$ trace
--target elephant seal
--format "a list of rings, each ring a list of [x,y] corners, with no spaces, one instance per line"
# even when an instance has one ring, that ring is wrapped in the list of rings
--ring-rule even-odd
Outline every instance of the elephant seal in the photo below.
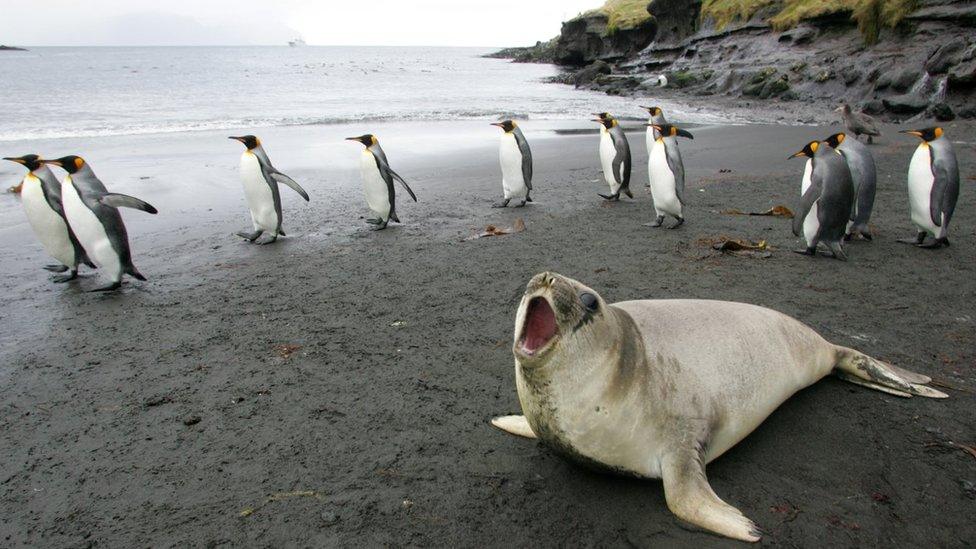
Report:
[[[710,488],[704,467],[744,438],[791,395],[832,373],[844,379],[895,395],[946,398],[945,394],[926,386],[930,378],[883,363],[855,350],[831,344],[806,325],[779,312],[749,304],[703,300],[645,300],[607,304],[595,291],[568,277],[546,272],[531,278],[517,312],[514,347],[517,392],[524,415],[494,418],[492,425],[516,435],[537,438],[563,456],[590,466],[636,477],[662,479],[668,508],[680,519],[714,533],[749,542],[760,540],[760,530],[737,509],[721,500]]]

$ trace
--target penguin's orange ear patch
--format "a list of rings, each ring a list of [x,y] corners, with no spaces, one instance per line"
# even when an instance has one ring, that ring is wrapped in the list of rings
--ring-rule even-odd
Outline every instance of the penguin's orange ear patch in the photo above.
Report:
[[[816,142],[811,142],[809,146],[810,146],[811,151],[816,152],[818,149],[820,145],[820,143],[815,141]]]
[[[842,133],[839,133],[837,136],[837,140],[838,144],[839,144],[843,143],[846,138],[846,134]]]
[[[944,133],[942,128],[937,126],[934,130],[934,134],[936,139],[942,137],[943,133]]]
[[[76,169],[80,169],[84,166],[85,162],[82,158],[78,157],[76,157],[74,161],[75,167]]]

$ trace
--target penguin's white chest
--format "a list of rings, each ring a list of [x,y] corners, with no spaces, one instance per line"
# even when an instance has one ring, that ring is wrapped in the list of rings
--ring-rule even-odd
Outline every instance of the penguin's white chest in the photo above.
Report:
[[[817,242],[816,238],[820,228],[820,224],[818,214],[818,207],[819,197],[814,202],[803,222],[803,229],[804,237],[808,245],[812,247]],[[811,183],[813,164],[812,160],[807,160],[801,185],[801,197],[805,194]]]
[[[388,186],[380,171],[375,158],[372,153],[367,150],[361,154],[361,170],[367,204],[371,211],[377,215],[382,221],[388,221],[391,210],[390,195]]]
[[[265,179],[260,163],[256,155],[246,150],[242,155],[240,163],[240,173],[244,188],[246,201],[251,214],[254,227],[257,230],[276,232],[279,224],[277,211],[275,207],[273,194],[271,188]]]
[[[28,174],[24,180],[22,190],[22,200],[27,218],[36,236],[46,251],[55,259],[70,268],[74,268],[77,264],[74,247],[70,240],[68,226],[62,217],[52,210],[45,198],[41,180],[32,174]]]
[[[658,215],[668,214],[682,217],[682,206],[677,196],[675,176],[668,163],[665,140],[656,140],[650,150],[649,161],[649,180],[655,209]]]
[[[619,190],[621,185],[617,181],[618,177],[622,180],[623,174],[615,177],[613,166],[617,151],[610,133],[604,129],[601,130],[600,154],[601,163],[605,179],[610,188],[610,194],[616,194]],[[623,170],[623,165],[621,162],[621,173]]]
[[[646,130],[646,134],[645,138],[646,144],[646,149],[649,157],[656,142],[656,130],[649,126]],[[653,123],[652,119],[649,123]]]
[[[69,174],[62,182],[62,200],[65,214],[79,242],[85,250],[89,258],[101,269],[113,276],[120,276],[122,272],[121,262],[118,253],[113,246],[101,221],[94,212],[85,205]]]
[[[916,150],[911,160],[908,172],[908,185],[911,219],[913,223],[919,230],[927,232],[935,237],[939,237],[940,228],[935,225],[931,218],[930,208],[931,202],[931,193],[934,182],[934,176],[931,166],[931,156],[928,144],[922,144]]]
[[[509,133],[504,133],[501,138],[499,153],[501,167],[503,178],[502,182],[503,186],[504,198],[509,199],[517,197],[521,198],[526,196],[527,191],[522,170],[522,155],[517,142],[513,134]]]

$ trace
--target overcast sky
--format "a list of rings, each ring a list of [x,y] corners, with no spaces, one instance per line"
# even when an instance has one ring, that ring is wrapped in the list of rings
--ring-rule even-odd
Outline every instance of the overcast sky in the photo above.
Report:
[[[293,37],[302,37],[311,45],[427,45],[494,46],[526,45],[558,35],[561,22],[583,11],[601,5],[603,0],[270,0],[260,2],[241,0],[22,0],[0,0],[0,44],[33,46],[40,45],[247,45],[282,44]]]

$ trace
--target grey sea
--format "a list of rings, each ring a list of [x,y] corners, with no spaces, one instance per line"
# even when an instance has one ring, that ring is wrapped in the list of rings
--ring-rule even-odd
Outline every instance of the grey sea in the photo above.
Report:
[[[0,142],[66,137],[124,135],[197,130],[348,123],[366,121],[476,120],[508,117],[555,120],[584,118],[597,109],[639,115],[632,101],[543,82],[559,70],[551,65],[521,64],[481,57],[490,49],[411,47],[127,47],[73,48],[50,47],[0,54],[0,101],[5,107],[0,123]],[[679,118],[700,121],[720,121],[717,116],[671,109]]]

